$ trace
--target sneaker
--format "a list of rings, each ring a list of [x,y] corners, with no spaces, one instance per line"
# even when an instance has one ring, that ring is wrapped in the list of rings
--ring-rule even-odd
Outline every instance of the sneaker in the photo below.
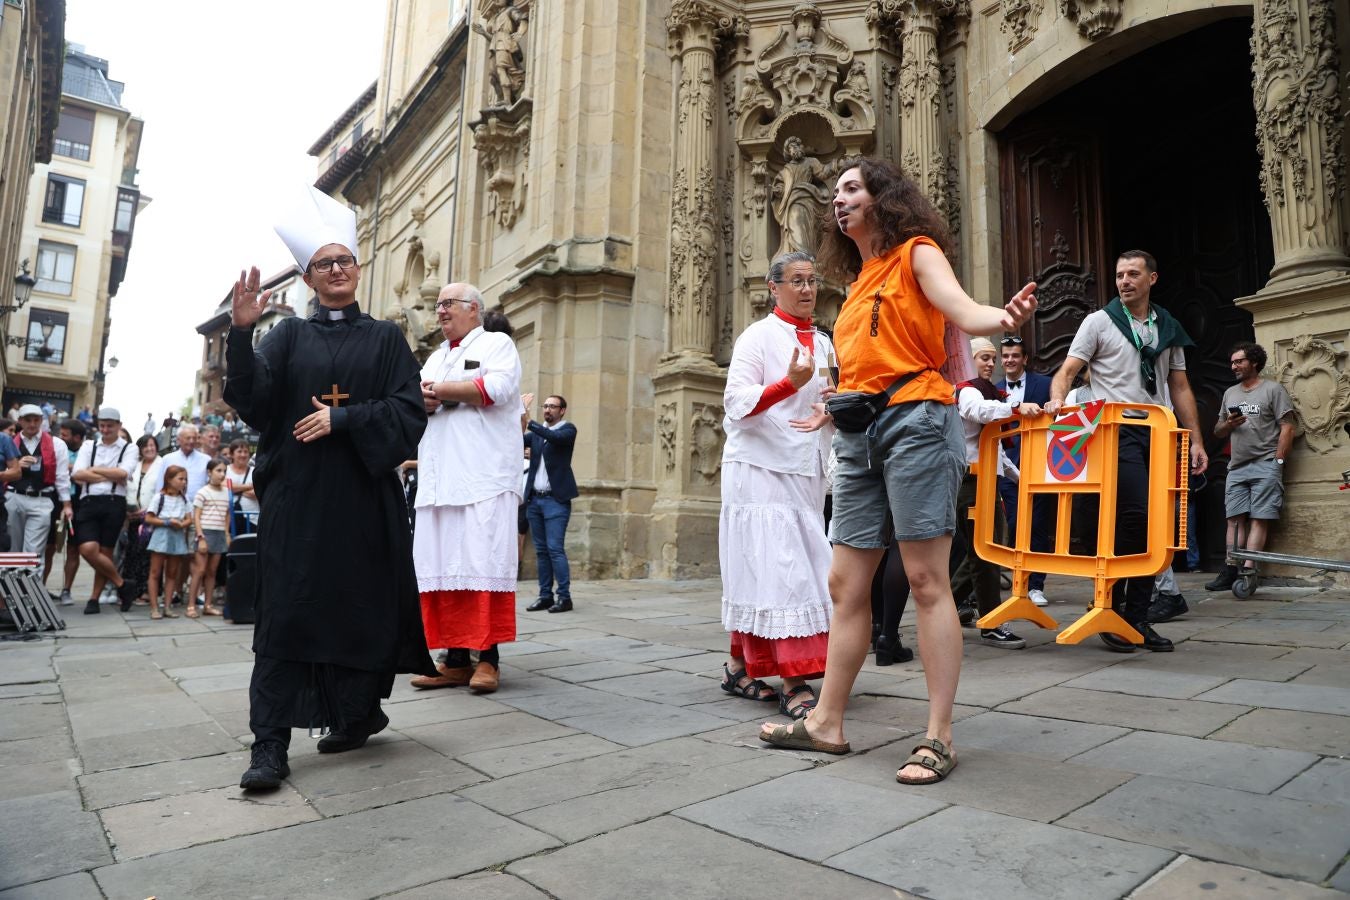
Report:
[[[279,787],[282,780],[290,774],[286,750],[278,742],[265,741],[252,745],[250,766],[241,777],[240,788],[247,790],[271,790]]]
[[[1048,606],[1049,601],[1042,589],[1033,589],[1029,591],[1028,597],[1035,606],[1040,607]]]
[[[59,603],[63,606],[71,606],[75,604],[70,590],[64,588],[59,595]]]
[[[960,604],[957,608],[958,618],[962,627],[973,627],[976,617],[976,611],[974,607],[968,604]]]
[[[119,602],[116,593],[116,589],[111,583],[107,583],[99,598],[100,603],[105,604],[111,604]]]
[[[84,610],[84,615],[99,614],[101,611],[99,600],[96,598],[92,598],[87,603]]]
[[[1021,649],[1026,646],[1026,642],[1002,626],[994,629],[982,629],[980,633],[980,639],[982,643],[1005,649]]]
[[[1189,611],[1185,598],[1182,594],[1159,593],[1148,609],[1148,622],[1153,623],[1163,623],[1185,614]]]
[[[1225,565],[1218,575],[1204,586],[1206,591],[1227,591],[1231,589],[1238,576],[1238,570],[1236,566],[1230,565]]]

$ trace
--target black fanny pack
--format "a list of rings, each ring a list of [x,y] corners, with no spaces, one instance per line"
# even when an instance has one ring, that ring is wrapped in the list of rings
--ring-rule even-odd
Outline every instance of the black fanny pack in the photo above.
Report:
[[[884,391],[875,393],[849,392],[832,396],[826,402],[826,407],[835,425],[839,430],[849,433],[863,432],[870,427],[889,404],[891,399],[902,387],[927,370],[923,369],[900,376]]]

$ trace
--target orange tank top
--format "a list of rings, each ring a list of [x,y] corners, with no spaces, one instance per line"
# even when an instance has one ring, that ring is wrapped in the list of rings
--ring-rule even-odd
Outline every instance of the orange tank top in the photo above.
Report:
[[[891,400],[891,405],[919,400],[932,400],[953,404],[953,388],[938,371],[946,360],[944,341],[945,317],[926,297],[913,273],[910,254],[919,242],[937,247],[932,239],[921,236],[910,239],[885,254],[867,261],[851,286],[834,327],[834,342],[839,361],[839,391],[882,392],[901,375],[927,369],[900,389]]]

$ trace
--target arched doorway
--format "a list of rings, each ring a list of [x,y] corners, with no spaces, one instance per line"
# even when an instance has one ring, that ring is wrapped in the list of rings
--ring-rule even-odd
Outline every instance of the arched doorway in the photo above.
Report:
[[[1187,356],[1189,376],[1199,404],[1201,431],[1211,435],[1223,390],[1233,383],[1227,360],[1233,342],[1253,338],[1251,315],[1235,306],[1235,299],[1253,294],[1264,285],[1274,261],[1270,222],[1262,201],[1251,86],[1250,18],[1215,22],[1149,48],[1085,80],[1017,119],[1000,133],[1005,288],[1009,294],[1030,278],[1041,283],[1042,310],[1026,332],[1034,369],[1047,372],[1059,367],[1082,317],[1114,297],[1113,275],[1116,253],[1133,247],[1148,250],[1158,258],[1160,278],[1152,298],[1179,318],[1197,345]],[[1196,506],[1202,555],[1212,562],[1224,554],[1222,466],[1214,468]],[[1223,449],[1211,437],[1207,442],[1212,458]]]

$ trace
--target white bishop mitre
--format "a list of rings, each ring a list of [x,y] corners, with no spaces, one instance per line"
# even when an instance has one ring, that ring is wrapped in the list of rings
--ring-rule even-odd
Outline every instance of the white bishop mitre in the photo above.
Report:
[[[300,269],[307,270],[317,251],[328,244],[338,244],[346,247],[354,256],[357,252],[356,216],[353,210],[309,184],[297,197],[295,202],[274,227],[277,234],[284,241]]]

